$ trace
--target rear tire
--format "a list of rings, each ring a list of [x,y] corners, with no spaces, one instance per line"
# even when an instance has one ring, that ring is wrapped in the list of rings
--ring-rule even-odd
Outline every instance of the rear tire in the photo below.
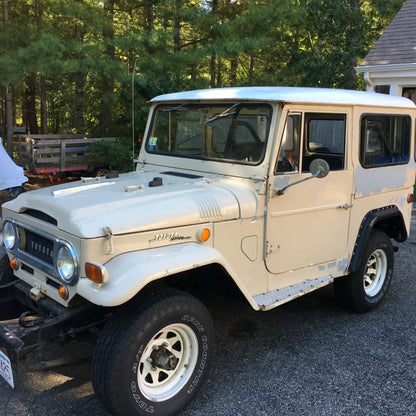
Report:
[[[364,251],[361,261],[357,270],[349,275],[336,279],[334,283],[336,294],[346,307],[357,312],[366,312],[373,309],[379,305],[386,294],[392,279],[394,264],[394,254],[392,244],[390,239],[385,233],[378,231],[374,231]]]
[[[102,332],[97,343],[92,362],[92,377],[94,390],[104,407],[114,415],[145,415],[152,414],[158,416],[175,415],[193,400],[207,374],[212,356],[214,331],[211,317],[204,305],[195,298],[183,292],[172,290],[167,290],[161,293],[149,293],[115,313]]]

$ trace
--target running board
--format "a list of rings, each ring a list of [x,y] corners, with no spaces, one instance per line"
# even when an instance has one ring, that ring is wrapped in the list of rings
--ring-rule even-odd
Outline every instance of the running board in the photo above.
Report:
[[[260,310],[265,311],[283,304],[329,284],[333,282],[334,278],[330,275],[315,279],[284,288],[275,290],[267,293],[254,296],[254,300],[257,304]]]

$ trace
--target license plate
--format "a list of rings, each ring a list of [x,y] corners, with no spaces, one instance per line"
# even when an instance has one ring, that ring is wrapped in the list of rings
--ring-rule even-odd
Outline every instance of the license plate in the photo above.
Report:
[[[14,388],[14,384],[13,375],[10,359],[1,351],[0,352],[0,375],[9,383],[12,388]]]

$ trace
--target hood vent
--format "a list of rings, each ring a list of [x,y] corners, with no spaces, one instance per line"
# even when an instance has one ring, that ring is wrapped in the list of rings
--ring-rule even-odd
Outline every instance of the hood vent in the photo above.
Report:
[[[43,212],[36,210],[32,209],[28,209],[23,212],[24,215],[27,215],[38,219],[53,225],[57,226],[58,223],[56,219]]]
[[[206,194],[201,194],[194,197],[193,199],[196,204],[198,208],[200,213],[201,219],[218,218],[222,217],[221,210],[217,202],[210,193],[204,193]]]

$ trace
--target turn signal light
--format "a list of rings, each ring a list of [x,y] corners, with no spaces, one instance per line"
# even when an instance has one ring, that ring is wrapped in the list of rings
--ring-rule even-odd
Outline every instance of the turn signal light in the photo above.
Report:
[[[64,286],[62,286],[64,285],[60,286],[59,291],[59,295],[63,300],[67,300],[69,295],[68,289]]]
[[[203,228],[198,231],[197,236],[198,240],[201,240],[199,241],[204,242],[208,240],[210,236],[210,230],[207,228]]]
[[[413,194],[409,194],[407,198],[407,202],[410,203],[414,202],[413,201],[413,197],[414,198]]]
[[[103,266],[96,264],[90,263],[86,263],[85,266],[86,277],[90,280],[96,283],[101,284],[105,283],[107,280],[107,270]]]
[[[19,267],[19,266],[18,262],[16,258],[12,258],[10,262],[10,266],[13,270],[17,270]]]

